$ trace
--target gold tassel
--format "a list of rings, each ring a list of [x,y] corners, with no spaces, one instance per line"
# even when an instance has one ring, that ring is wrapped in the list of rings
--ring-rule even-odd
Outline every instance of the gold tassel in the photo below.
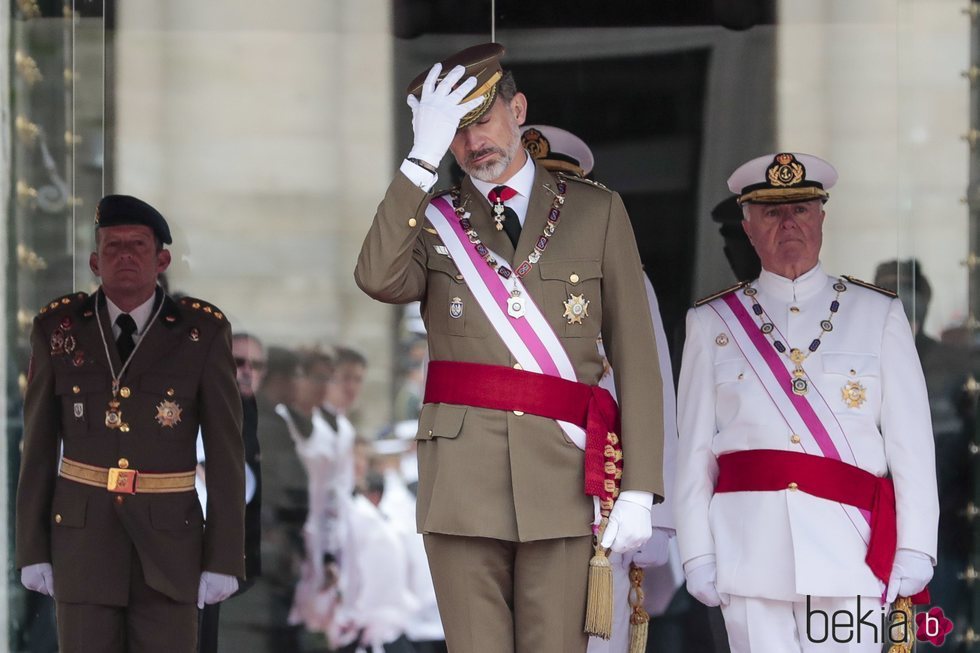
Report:
[[[589,562],[588,592],[585,625],[584,631],[589,635],[608,640],[611,636],[613,617],[613,587],[612,570],[610,562],[605,551],[600,544],[607,520],[603,518],[596,538],[595,553]]]
[[[643,569],[631,563],[629,575],[631,586],[629,596],[629,601],[631,609],[629,640],[629,653],[645,653],[648,635],[648,624],[650,618],[643,605],[645,596],[642,587],[644,573]]]
[[[915,623],[915,610],[910,597],[899,597],[893,605],[892,611],[904,613],[906,628],[906,637],[904,641],[896,642],[892,644],[888,650],[891,653],[910,653],[914,644],[913,635],[913,627]]]

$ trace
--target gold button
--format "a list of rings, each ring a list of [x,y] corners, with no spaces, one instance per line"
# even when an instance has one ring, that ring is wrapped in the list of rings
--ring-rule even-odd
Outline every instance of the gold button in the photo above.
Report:
[[[81,389],[80,388],[78,385],[76,385],[72,387],[72,392],[75,394],[79,394]]]
[[[744,373],[739,373],[737,377],[738,380],[743,380],[744,378]]]
[[[855,376],[856,374],[856,370],[852,369],[849,372],[849,373],[851,376]]]
[[[120,505],[124,503],[124,497],[121,495],[117,495],[115,498],[115,502]]]
[[[523,416],[525,412],[516,410],[512,413],[516,416]]]
[[[127,469],[129,465],[129,463],[128,459],[124,458],[120,458],[117,463],[117,466],[122,469]]]
[[[129,433],[130,429],[129,425],[124,423],[120,427],[120,431],[124,433]]]
[[[429,429],[427,433],[430,438],[433,434],[433,430],[431,429]]]
[[[792,443],[796,444],[800,443],[801,439],[799,435],[793,434],[790,439]]]
[[[122,387],[120,390],[120,394],[123,398],[127,398],[131,396],[131,392],[130,388],[126,387]]]
[[[798,488],[798,484],[795,482],[790,482],[788,485],[788,489],[792,491],[796,491]]]
[[[175,392],[173,388],[169,388],[166,392],[167,396],[171,396],[170,397],[174,396]]]
[[[522,364],[516,363],[513,366],[513,368],[517,370],[521,370],[523,369],[521,365]]]
[[[408,220],[408,226],[412,228],[416,227],[417,225],[417,220],[413,217]]]
[[[454,276],[457,281],[461,281],[464,279],[463,276],[464,275],[458,274]]]
[[[574,284],[578,283],[580,279],[579,275],[575,274],[577,273],[572,273],[569,278],[569,281]]]
[[[791,306],[793,307],[790,307],[790,311],[794,313],[797,313],[801,310],[797,307],[795,306]]]
[[[60,514],[56,514],[54,518],[55,522],[59,524],[62,522],[62,517]]]

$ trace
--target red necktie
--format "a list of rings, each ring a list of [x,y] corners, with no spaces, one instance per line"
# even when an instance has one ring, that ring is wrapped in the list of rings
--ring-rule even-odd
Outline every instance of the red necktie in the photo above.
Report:
[[[507,186],[497,186],[487,193],[492,206],[492,210],[497,228],[505,230],[514,247],[516,248],[521,230],[520,221],[515,211],[510,207],[504,205],[505,202],[512,198],[517,194],[516,190]]]

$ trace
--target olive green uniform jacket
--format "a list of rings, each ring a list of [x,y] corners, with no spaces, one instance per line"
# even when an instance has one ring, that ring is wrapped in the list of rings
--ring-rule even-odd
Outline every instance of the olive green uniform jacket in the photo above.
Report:
[[[595,340],[601,335],[614,371],[622,415],[622,438],[625,460],[622,489],[647,491],[663,498],[662,462],[663,442],[662,394],[654,331],[647,307],[643,273],[631,225],[619,195],[589,182],[569,179],[558,227],[540,260],[523,280],[529,294],[548,320],[568,354],[580,382],[595,385],[604,371]],[[584,494],[583,454],[565,435],[555,420],[509,412],[441,404],[426,404],[421,413],[418,433],[420,473],[417,520],[420,532],[526,541],[588,535],[593,519],[593,501]],[[473,298],[452,260],[435,249],[442,242],[423,216],[432,197],[399,173],[388,189],[364,243],[355,270],[355,280],[368,295],[387,303],[421,301],[431,360],[469,362],[511,367],[516,362]],[[466,177],[461,186],[461,200],[483,242],[514,265],[524,260],[543,231],[557,186],[557,177],[537,165],[532,193],[516,252],[505,233],[494,229],[489,204]],[[571,324],[563,315],[569,295],[582,295],[589,301],[588,315],[581,324]],[[452,318],[449,306],[458,299],[462,302],[463,316]]]

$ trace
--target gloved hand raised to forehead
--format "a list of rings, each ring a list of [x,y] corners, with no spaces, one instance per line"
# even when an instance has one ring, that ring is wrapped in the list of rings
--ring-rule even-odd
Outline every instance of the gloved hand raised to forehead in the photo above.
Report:
[[[443,66],[438,62],[430,70],[422,86],[420,99],[410,94],[406,100],[413,113],[414,144],[408,158],[417,158],[437,168],[453,140],[461,119],[468,113],[481,105],[485,98],[481,96],[463,104],[459,103],[476,87],[477,81],[476,77],[470,77],[464,81],[454,90],[454,86],[462,77],[465,72],[464,66],[455,66],[443,79],[437,83],[438,78]]]

